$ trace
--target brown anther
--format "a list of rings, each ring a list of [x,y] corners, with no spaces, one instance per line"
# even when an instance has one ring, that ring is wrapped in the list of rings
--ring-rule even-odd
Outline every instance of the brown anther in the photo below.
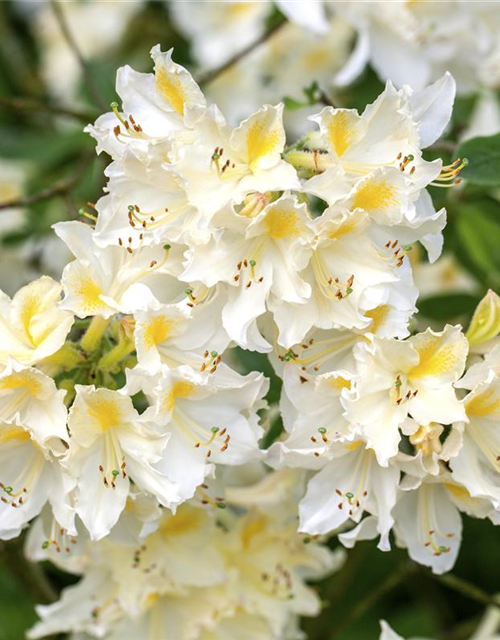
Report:
[[[315,457],[319,457],[321,455],[317,452],[314,452]]]
[[[238,275],[240,274],[236,274],[233,279],[237,282],[238,281],[240,276]]]
[[[398,241],[397,239],[391,244],[391,248],[393,248],[393,249],[398,245]]]
[[[338,503],[338,505],[337,505],[340,510],[344,509],[343,508],[343,503],[341,502],[342,503]]]
[[[301,384],[303,384],[307,382],[307,378],[303,377],[304,376],[299,376],[299,381],[300,379]],[[305,370],[305,367],[301,368],[304,370]]]
[[[260,277],[258,280],[259,283],[262,283],[264,279],[264,277]]]
[[[102,465],[99,465],[99,470],[100,472],[104,472],[104,469]]]
[[[130,128],[130,125],[128,121],[126,120],[125,119],[124,125],[127,130],[131,129]]]
[[[317,443],[317,441],[316,437],[312,436],[311,435],[310,439],[313,443]]]
[[[157,262],[156,260],[152,260],[150,264],[150,268],[154,268],[152,267],[156,266]]]
[[[417,167],[413,166],[410,171],[410,175],[413,175],[416,170],[416,168]]]
[[[131,254],[133,253],[133,249],[131,247],[127,247],[127,251]]]
[[[247,290],[250,286],[251,286],[252,282],[253,281],[248,281],[246,285]]]
[[[210,369],[210,373],[214,373],[216,371],[217,367],[218,366],[214,366]]]
[[[335,489],[335,492],[340,496],[342,496],[342,494],[341,490],[337,489]]]
[[[118,137],[119,134],[120,136],[121,130],[119,125],[118,125],[114,127],[113,131],[116,137]]]
[[[400,152],[397,157],[397,160],[400,160],[402,157],[402,153]]]
[[[211,456],[212,452],[212,451],[210,448],[207,452],[206,457],[209,458]]]
[[[203,363],[200,368],[199,371],[201,372],[205,371],[206,367],[206,365],[207,364]]]

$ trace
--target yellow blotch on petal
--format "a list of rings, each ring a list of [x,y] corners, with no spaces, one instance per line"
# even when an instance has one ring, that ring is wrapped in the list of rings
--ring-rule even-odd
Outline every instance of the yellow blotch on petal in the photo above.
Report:
[[[448,373],[454,370],[464,359],[466,355],[464,351],[462,341],[458,340],[454,343],[449,344],[443,343],[442,337],[429,335],[426,339],[415,346],[420,356],[419,364],[414,367],[408,373],[408,377],[415,378],[438,375]]]
[[[144,342],[146,347],[151,348],[165,341],[169,337],[173,324],[173,323],[164,316],[156,316],[145,325],[144,332]]]
[[[181,82],[177,74],[170,73],[162,67],[158,66],[155,71],[156,81],[156,88],[158,92],[171,106],[179,115],[184,115],[184,110],[186,99],[184,90]]]
[[[114,400],[108,400],[100,399],[89,402],[89,413],[98,423],[101,431],[105,432],[118,426],[121,421],[121,411],[117,404]]]
[[[31,396],[37,396],[41,389],[41,383],[35,376],[32,371],[23,371],[11,374],[0,380],[0,390],[12,390],[25,388]]]
[[[353,114],[348,113],[344,111],[336,111],[328,120],[326,126],[328,139],[338,157],[342,156],[357,139],[357,130],[356,132],[357,117]]]
[[[17,427],[12,427],[10,428],[0,430],[0,445],[9,442],[16,440],[20,442],[30,441],[30,435],[28,431],[24,429]]]
[[[377,332],[384,323],[389,315],[390,309],[389,305],[380,305],[373,309],[366,312],[364,315],[372,319],[372,321],[368,328],[371,333],[376,334]]]
[[[201,510],[188,508],[182,508],[174,515],[166,515],[161,521],[160,528],[161,533],[165,536],[177,536],[187,534],[198,529],[205,515]]]
[[[384,179],[369,179],[355,192],[352,202],[351,209],[359,208],[369,212],[386,210],[395,205],[397,201],[397,191],[395,187],[389,184]]]
[[[167,394],[163,403],[163,407],[166,411],[170,411],[174,408],[175,404],[175,400],[179,398],[186,398],[193,394],[195,389],[195,385],[185,381],[178,381],[173,384],[172,388],[168,394]]]
[[[247,161],[249,165],[253,165],[261,159],[275,152],[279,151],[280,137],[279,131],[276,125],[273,126],[272,120],[273,116],[269,114],[254,121],[249,127],[246,138],[247,145]]]
[[[340,391],[345,388],[350,389],[351,387],[351,381],[346,379],[341,376],[332,377],[328,379],[329,383],[333,389]]]
[[[329,239],[335,240],[350,234],[357,228],[358,222],[351,218],[340,224],[337,228],[330,231],[328,235]]]
[[[265,532],[268,522],[266,516],[262,515],[258,515],[250,518],[248,522],[241,532],[241,538],[244,549],[249,549],[255,537],[260,535]]]
[[[489,416],[497,412],[500,408],[500,397],[494,388],[490,388],[485,391],[476,395],[465,404],[466,412],[468,416],[485,417]]]
[[[101,287],[93,280],[89,278],[81,278],[76,282],[74,287],[72,287],[75,294],[80,297],[83,308],[89,313],[95,312],[107,305],[100,299],[100,295],[103,293]]]
[[[282,209],[278,207],[274,207],[269,210],[266,216],[264,223],[267,234],[274,240],[290,238],[299,235],[300,231],[300,220],[298,215],[295,211],[288,209]]]

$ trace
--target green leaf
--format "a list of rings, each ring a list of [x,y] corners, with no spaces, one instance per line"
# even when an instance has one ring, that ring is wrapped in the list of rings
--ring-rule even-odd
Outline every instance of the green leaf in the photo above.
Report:
[[[475,205],[461,205],[456,221],[456,230],[460,245],[460,249],[466,252],[471,262],[488,277],[490,282],[498,282],[500,275],[500,254],[499,250],[500,244],[500,219],[489,212]]]
[[[500,186],[500,134],[489,137],[480,137],[468,140],[459,146],[457,152],[458,157],[463,158],[467,158],[468,164],[459,175],[471,183],[483,186]]]
[[[470,317],[474,311],[480,299],[479,297],[468,294],[448,294],[446,295],[434,296],[419,300],[418,307],[419,313],[429,319],[435,320],[443,322],[450,321],[465,315]]]

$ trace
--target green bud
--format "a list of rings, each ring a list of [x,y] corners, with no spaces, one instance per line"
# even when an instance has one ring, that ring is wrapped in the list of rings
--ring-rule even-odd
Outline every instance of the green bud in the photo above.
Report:
[[[169,249],[170,251],[171,245],[167,243],[168,244],[166,244],[163,246],[164,250],[168,251]]]
[[[351,492],[346,492],[346,494],[345,494],[348,499],[352,499],[354,498],[354,494]]]
[[[227,507],[228,506],[224,503],[222,502],[218,502],[216,503],[218,508],[221,509],[226,509]]]
[[[136,210],[135,209],[134,205],[129,205],[128,208],[128,210],[132,212]]]
[[[6,486],[5,488],[4,486],[4,491],[9,494],[10,493],[14,490],[13,489],[11,486]]]
[[[346,292],[348,295],[352,293],[353,291],[353,289],[349,287],[350,288],[347,288]]]
[[[110,103],[110,106],[112,110],[118,109],[119,105],[116,101],[114,101]]]
[[[220,430],[219,427],[215,426],[211,428],[211,432],[214,434],[215,434]]]
[[[308,536],[304,538],[303,541],[304,544],[309,544],[311,541],[312,540],[311,537]]]
[[[186,288],[184,291],[185,294],[189,296],[190,295],[194,292],[193,291],[191,288]]]
[[[327,430],[325,427],[320,427],[319,429],[318,427],[318,432],[323,435],[326,434]]]
[[[218,352],[214,350],[214,351],[211,352],[211,356],[212,358],[216,358],[218,356]]]
[[[256,261],[253,259],[252,258],[249,262],[249,263],[251,267],[255,267],[256,265]]]
[[[407,157],[410,162],[414,160],[414,156],[413,154],[409,154]]]
[[[444,546],[440,546],[439,545],[438,550],[440,553],[444,553],[448,551],[448,548]]]
[[[49,547],[49,543],[48,541],[44,541],[41,546],[42,549],[47,549]]]
[[[117,476],[119,475],[120,471],[117,469],[113,469],[115,470],[112,470],[111,474],[116,477]]]
[[[500,297],[490,289],[485,297],[481,300],[476,309],[469,327],[465,334],[471,347],[475,347],[488,341],[498,336],[500,332]]]

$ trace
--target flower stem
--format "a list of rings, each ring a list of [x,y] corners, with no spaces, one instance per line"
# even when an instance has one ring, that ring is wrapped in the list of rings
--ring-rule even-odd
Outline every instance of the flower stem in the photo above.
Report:
[[[86,332],[81,340],[81,346],[86,352],[91,353],[96,349],[102,338],[110,322],[110,319],[105,319],[98,316],[94,316]]]

